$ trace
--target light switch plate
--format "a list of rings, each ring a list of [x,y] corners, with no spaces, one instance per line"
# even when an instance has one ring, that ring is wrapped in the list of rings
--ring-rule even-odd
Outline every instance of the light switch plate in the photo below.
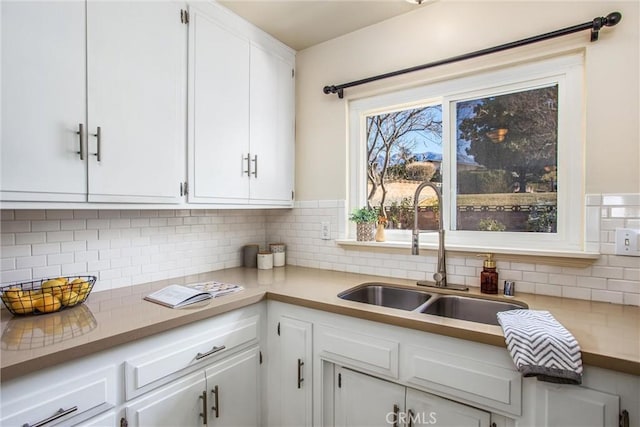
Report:
[[[331,236],[330,226],[330,222],[326,221],[322,222],[321,223],[321,239],[324,240],[330,240]]]
[[[640,230],[618,228],[616,229],[615,250],[615,255],[640,256]]]

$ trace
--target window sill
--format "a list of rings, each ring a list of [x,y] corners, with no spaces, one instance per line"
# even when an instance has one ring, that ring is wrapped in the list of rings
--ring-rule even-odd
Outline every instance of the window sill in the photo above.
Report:
[[[542,263],[556,265],[576,267],[585,267],[590,265],[600,257],[600,253],[594,252],[532,249],[521,249],[502,247],[483,247],[464,245],[455,245],[447,244],[446,247],[447,254],[455,253],[464,254],[474,254],[490,252],[499,255],[495,258],[499,261],[502,260],[526,262],[532,263],[537,261]],[[378,242],[372,241],[365,242],[348,239],[338,239],[335,243],[346,248],[391,252],[410,254],[411,246],[409,242],[393,241]],[[429,251],[437,251],[438,247],[437,244],[429,243],[421,243],[419,249]]]

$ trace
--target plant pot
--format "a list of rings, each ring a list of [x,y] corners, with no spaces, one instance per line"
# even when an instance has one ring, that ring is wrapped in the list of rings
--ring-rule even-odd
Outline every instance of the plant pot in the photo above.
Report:
[[[369,223],[356,223],[357,230],[357,234],[356,235],[357,241],[374,241],[375,222]]]

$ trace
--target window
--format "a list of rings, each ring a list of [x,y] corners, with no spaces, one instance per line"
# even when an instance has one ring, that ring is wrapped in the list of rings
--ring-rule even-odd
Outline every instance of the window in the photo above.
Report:
[[[350,102],[351,190],[350,207],[355,208],[366,204],[384,210],[388,220],[388,240],[408,241],[414,221],[413,200],[416,187],[423,181],[429,180],[441,188],[444,206],[438,206],[435,194],[427,187],[418,200],[418,222],[420,230],[437,229],[441,208],[448,244],[492,248],[583,250],[583,146],[582,55],[571,55],[547,60],[354,101]]]

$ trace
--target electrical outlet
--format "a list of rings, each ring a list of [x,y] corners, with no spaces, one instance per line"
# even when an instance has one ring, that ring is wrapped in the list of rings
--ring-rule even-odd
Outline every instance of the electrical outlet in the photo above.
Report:
[[[615,236],[615,255],[640,256],[640,230],[617,228]]]
[[[330,240],[331,236],[330,225],[330,223],[326,221],[322,221],[324,222],[321,222],[321,239],[326,240]]]

